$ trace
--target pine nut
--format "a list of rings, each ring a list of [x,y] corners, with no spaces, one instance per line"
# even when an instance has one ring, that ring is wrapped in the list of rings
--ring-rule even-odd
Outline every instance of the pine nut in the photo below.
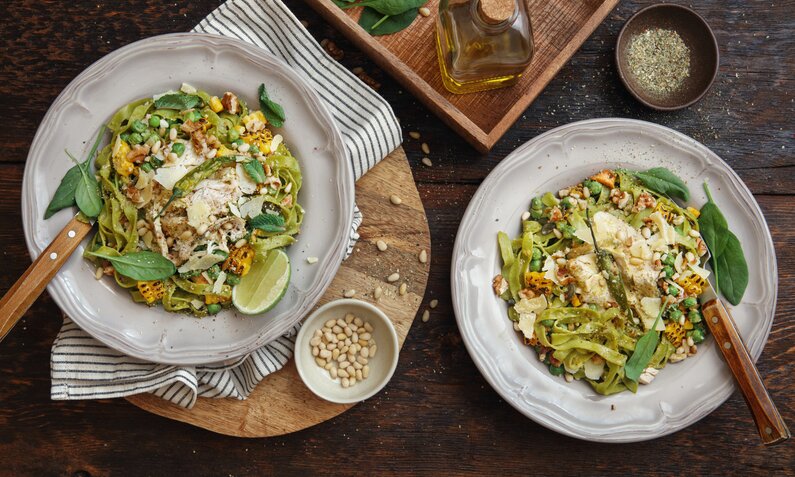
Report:
[[[372,324],[371,326],[369,322],[368,323],[364,323],[364,329],[368,332],[372,333],[373,329]]]
[[[308,264],[312,264],[317,263],[318,259],[318,257],[316,257],[310,256],[309,258],[308,256],[306,260]]]
[[[365,365],[362,370],[362,375],[364,379],[368,378],[370,369],[368,365]]]
[[[438,305],[438,299],[432,299],[429,304],[429,306],[431,309],[435,309]]]
[[[346,328],[347,324],[344,320],[344,319],[341,318],[336,320],[336,325],[340,327],[341,331],[345,326]]]
[[[328,327],[330,332],[331,327],[335,326],[336,320],[332,319],[329,320],[327,320],[324,325],[327,329]]]
[[[394,273],[392,273],[388,278],[387,276],[387,281],[391,283],[395,282],[400,279],[400,274],[396,272]]]
[[[426,157],[423,157],[421,161],[424,165],[428,167],[432,167],[433,165],[433,164],[430,158]]]
[[[242,153],[246,153],[250,149],[250,145],[246,143],[242,143],[244,144],[239,145],[237,150]]]
[[[375,300],[379,300],[383,292],[382,288],[379,286],[380,287],[376,287],[373,294]]]
[[[332,350],[332,360],[338,360],[339,357],[342,352],[341,350],[342,349],[336,348]]]
[[[320,350],[318,346],[314,346],[312,349],[312,353],[313,357],[317,357],[319,356],[319,352]]]
[[[426,309],[423,313],[422,318],[422,322],[428,322],[430,317],[430,311]]]
[[[364,323],[360,318],[356,317],[353,321],[354,325],[355,325],[358,327],[362,326]]]
[[[342,328],[338,325],[335,324],[332,328],[332,332],[336,334],[340,333],[342,332]]]
[[[329,374],[332,379],[337,379],[338,374],[338,370],[336,367],[332,367],[329,371]]]
[[[351,298],[356,295],[356,291],[352,289],[348,290],[345,290],[343,294],[344,297],[347,298]]]
[[[391,203],[395,205],[399,205],[402,203],[402,199],[399,196],[392,194],[389,199]]]
[[[324,359],[331,358],[332,354],[328,349],[324,349],[319,352],[319,356]]]
[[[378,249],[383,252],[387,250],[388,246],[383,240],[378,240],[376,243]]]
[[[407,291],[407,285],[405,282],[401,284],[399,288],[399,295],[403,296],[406,295]]]
[[[348,378],[344,376],[341,382],[343,388],[347,388],[350,387],[350,382]],[[342,375],[343,370],[340,370],[340,372],[338,372],[338,375]]]
[[[356,384],[356,378],[355,378],[353,373],[351,373],[350,382],[350,386],[352,386]]]
[[[412,139],[420,139],[421,135],[419,132],[415,131],[411,131],[410,130],[409,135]]]
[[[428,155],[429,153],[430,155],[430,149],[427,143],[422,143],[421,148],[424,154]]]
[[[171,128],[169,132],[169,138],[172,142],[173,141],[177,138],[177,131],[175,128]]]
[[[361,335],[360,334],[360,339],[364,340],[366,341],[371,339],[371,334],[369,333],[365,333]]]
[[[322,367],[325,367],[326,363],[326,360],[319,357],[318,357],[314,359],[318,365]]]
[[[362,356],[360,356],[356,358],[356,362],[363,365],[368,364],[368,359]]]
[[[371,359],[374,358],[377,350],[377,345],[373,344],[373,345],[369,347],[369,354]]]
[[[369,348],[363,347],[361,351],[360,350],[360,355],[365,358],[368,358],[369,356]]]
[[[356,378],[358,381],[362,381],[363,379],[363,375],[362,371],[357,369],[355,373]]]
[[[347,315],[346,313],[345,320],[346,324],[351,324],[354,320],[354,315],[350,313],[348,313]]]
[[[345,369],[352,364],[348,361],[343,361],[339,363],[340,368]]]
[[[97,267],[95,271],[95,272],[94,276],[96,280],[100,280],[104,274],[104,271],[102,267]]]

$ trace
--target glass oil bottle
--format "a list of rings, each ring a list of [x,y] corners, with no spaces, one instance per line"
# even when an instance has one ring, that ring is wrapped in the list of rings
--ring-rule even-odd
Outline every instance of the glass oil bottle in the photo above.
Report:
[[[531,24],[525,0],[441,0],[437,24],[437,51],[444,86],[453,93],[461,94],[499,88],[515,84],[530,63],[534,52],[534,45]]]

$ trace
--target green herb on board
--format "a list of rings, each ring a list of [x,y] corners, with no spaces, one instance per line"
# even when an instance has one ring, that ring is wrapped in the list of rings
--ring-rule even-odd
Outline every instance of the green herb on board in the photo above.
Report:
[[[162,255],[151,251],[140,251],[117,256],[113,256],[95,252],[87,252],[85,254],[104,259],[109,261],[116,271],[120,274],[133,279],[142,281],[161,280],[176,274],[176,268],[174,264]]]
[[[749,278],[748,267],[740,241],[735,234],[730,231],[726,220],[713,198],[706,182],[703,187],[709,200],[702,208],[698,220],[700,232],[712,255],[711,262],[712,270],[715,276],[716,292],[721,294],[733,305],[738,305],[741,301],[748,284]]]
[[[275,102],[270,99],[264,84],[261,84],[258,91],[260,107],[264,115],[270,124],[271,124],[275,127],[281,127],[286,119],[284,111],[281,105]]]

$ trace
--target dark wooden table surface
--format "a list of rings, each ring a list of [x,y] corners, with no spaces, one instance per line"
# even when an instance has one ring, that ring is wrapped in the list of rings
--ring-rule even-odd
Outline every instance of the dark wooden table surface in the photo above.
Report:
[[[561,436],[528,420],[499,398],[479,374],[464,348],[450,305],[449,278],[452,244],[464,208],[481,181],[498,162],[520,144],[553,127],[581,119],[615,116],[637,118],[664,124],[699,139],[732,165],[757,197],[773,234],[779,265],[778,315],[758,367],[784,418],[795,428],[795,389],[792,364],[795,353],[795,232],[793,228],[795,177],[793,122],[795,115],[795,1],[704,0],[693,4],[714,28],[721,48],[721,68],[715,86],[699,104],[678,113],[655,113],[640,106],[621,88],[612,63],[613,45],[622,23],[648,1],[624,1],[606,20],[489,155],[477,154],[300,1],[286,2],[317,39],[330,38],[346,53],[342,63],[349,68],[361,66],[383,85],[379,92],[392,104],[406,131],[419,130],[431,148],[432,168],[421,165],[420,143],[409,139],[405,144],[431,226],[434,256],[426,301],[437,297],[441,302],[428,323],[416,322],[406,343],[394,378],[383,393],[331,421],[298,433],[276,438],[247,440],[225,437],[149,414],[121,400],[57,403],[49,400],[49,349],[60,324],[60,310],[45,293],[0,347],[0,475],[224,475],[332,473],[376,475],[380,474],[633,475],[784,475],[795,470],[795,445],[792,441],[776,448],[762,448],[742,397],[737,393],[712,414],[686,430],[652,442],[626,445],[592,444]],[[37,126],[57,94],[83,69],[107,53],[136,40],[162,33],[187,31],[219,4],[219,0],[114,2],[106,0],[57,2],[15,0],[0,2],[0,188],[0,249],[3,263],[0,292],[4,292],[30,263],[24,244],[19,202],[24,163]]]

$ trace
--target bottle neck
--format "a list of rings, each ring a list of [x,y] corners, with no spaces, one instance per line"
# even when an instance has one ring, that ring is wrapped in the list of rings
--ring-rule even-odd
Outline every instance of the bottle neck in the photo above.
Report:
[[[519,9],[518,0],[473,0],[470,4],[470,15],[476,25],[482,30],[489,33],[499,33],[509,28],[515,21],[519,13]],[[505,20],[499,21],[495,21],[487,16],[484,11],[482,2],[494,2],[509,3],[501,6],[509,8],[513,6],[511,13]]]

